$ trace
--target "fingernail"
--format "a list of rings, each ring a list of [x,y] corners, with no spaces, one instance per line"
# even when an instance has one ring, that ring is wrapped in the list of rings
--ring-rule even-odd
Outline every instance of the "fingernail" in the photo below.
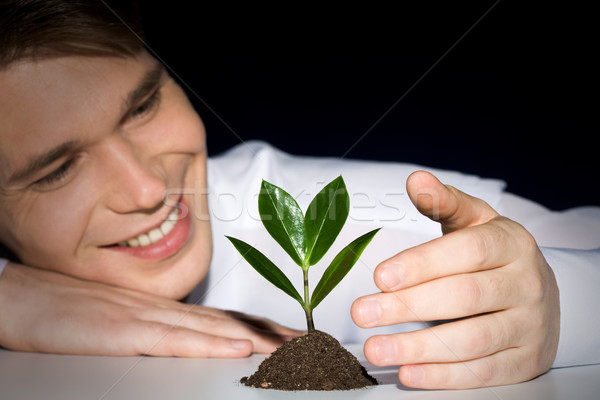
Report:
[[[378,338],[375,342],[375,356],[377,359],[379,364],[386,365],[393,364],[398,357],[397,352],[397,348],[395,342],[390,338],[383,336]]]
[[[415,365],[409,367],[408,379],[411,386],[418,387],[422,385],[424,383],[425,379],[425,369],[421,366]]]
[[[246,349],[248,348],[249,342],[246,340],[238,340],[232,339],[230,342],[230,344],[233,349],[239,350]]]
[[[378,301],[371,300],[363,300],[360,304],[359,309],[359,313],[361,321],[365,327],[369,327],[374,325],[381,319],[382,313],[382,309]]]
[[[390,265],[383,267],[379,274],[379,280],[386,286],[381,289],[390,290],[395,290],[400,287],[404,277],[403,269],[404,268],[396,264],[397,265]]]

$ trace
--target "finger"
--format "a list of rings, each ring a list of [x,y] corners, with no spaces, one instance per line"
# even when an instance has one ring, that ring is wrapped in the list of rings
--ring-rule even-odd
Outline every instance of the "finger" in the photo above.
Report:
[[[286,341],[285,337],[274,332],[264,331],[259,331],[248,324],[233,318],[222,312],[214,312],[210,309],[200,311],[196,310],[191,306],[186,309],[145,309],[137,312],[136,316],[142,320],[150,322],[157,322],[175,328],[179,327],[211,335],[235,339],[247,339],[252,342],[254,351],[260,353],[270,353]]]
[[[439,279],[398,291],[380,293],[361,297],[352,304],[351,315],[354,321],[359,327],[368,328],[418,321],[427,321],[459,318],[508,308],[513,306],[522,298],[519,292],[520,286],[512,282],[513,271],[505,271],[492,270],[467,274],[455,275]]]
[[[253,345],[250,340],[240,339],[235,339],[208,334],[181,327],[156,323],[145,322],[135,327],[137,340],[136,345],[137,353],[152,356],[175,357],[222,358],[239,358],[249,356],[253,350]]]
[[[535,358],[531,356],[525,347],[507,349],[486,357],[465,362],[409,365],[401,366],[398,374],[400,382],[405,386],[426,389],[466,389],[497,386],[522,382],[534,378],[543,372],[537,367]]]
[[[514,222],[502,217],[498,217],[484,224],[459,230],[406,250],[381,263],[375,270],[374,279],[377,286],[383,291],[392,291],[408,287],[448,275],[486,270],[506,265],[517,259],[523,249],[533,248],[535,245],[529,236],[523,235]]]
[[[429,363],[444,363],[466,361],[484,357],[498,352],[502,350],[522,344],[522,337],[527,333],[523,331],[524,324],[515,324],[516,315],[510,310],[493,313],[456,321],[416,331],[389,335],[373,336],[365,342],[364,350],[367,360],[377,366],[414,364]]]
[[[23,350],[28,351],[38,351],[62,354],[72,354],[114,356],[132,356],[141,355],[189,357],[204,357],[233,358],[246,357],[252,353],[253,345],[251,341],[242,339],[241,340],[215,336],[180,327],[154,322],[127,319],[111,320],[110,316],[101,321],[97,321],[92,330],[80,329],[68,323],[56,325],[50,325],[52,329],[46,329],[43,335],[30,339],[31,347]]]
[[[409,176],[406,183],[408,195],[418,211],[432,219],[441,223],[443,233],[447,233],[458,229],[483,223],[499,215],[487,203],[480,199],[470,196],[451,186],[442,184],[436,177],[426,171],[416,171]]]
[[[283,326],[269,319],[246,314],[236,311],[226,310],[228,311],[224,311],[227,315],[237,320],[244,322],[259,332],[268,332],[279,335],[285,338],[289,339],[306,334],[306,331],[298,330]]]
[[[203,316],[208,315],[217,318],[233,320],[246,324],[249,328],[253,329],[257,332],[264,333],[268,333],[290,339],[302,335],[307,332],[285,327],[269,319],[248,314],[232,310],[223,310],[207,307],[197,305],[187,304],[177,302],[178,307],[176,307],[185,313],[192,312],[198,315]]]

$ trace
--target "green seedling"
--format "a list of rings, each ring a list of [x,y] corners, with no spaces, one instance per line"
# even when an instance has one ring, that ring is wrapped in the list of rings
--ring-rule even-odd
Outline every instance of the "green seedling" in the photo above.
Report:
[[[305,313],[309,332],[315,330],[312,312],[346,275],[355,264],[366,247],[380,228],[371,231],[357,238],[339,252],[324,272],[313,292],[309,297],[308,271],[310,267],[316,264],[326,253],[332,245],[346,222],[349,212],[350,201],[343,178],[339,176],[323,188],[315,197],[304,214],[294,198],[284,190],[263,180],[258,198],[258,205],[261,221],[268,232],[302,270],[304,281],[304,296],[302,297],[283,272],[262,253],[250,245],[238,239],[226,236],[249,264],[268,281],[300,303]]]

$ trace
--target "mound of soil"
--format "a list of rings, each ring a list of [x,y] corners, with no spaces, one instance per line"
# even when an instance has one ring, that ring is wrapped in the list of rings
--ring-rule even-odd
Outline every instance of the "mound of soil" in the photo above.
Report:
[[[241,378],[241,383],[250,387],[274,389],[293,391],[302,390],[342,390],[357,389],[377,385],[377,381],[367,373],[365,369],[352,354],[342,347],[338,341],[328,334],[321,331],[314,331],[285,343],[261,363],[258,369],[252,376]]]

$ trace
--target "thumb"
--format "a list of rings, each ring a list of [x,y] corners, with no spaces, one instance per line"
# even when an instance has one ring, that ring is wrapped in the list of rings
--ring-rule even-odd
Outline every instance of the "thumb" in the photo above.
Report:
[[[431,173],[424,171],[416,171],[409,176],[406,184],[408,195],[419,212],[433,220],[441,223],[444,234],[463,228],[484,223],[498,216],[497,212],[481,199],[471,196],[449,185],[444,185]]]

